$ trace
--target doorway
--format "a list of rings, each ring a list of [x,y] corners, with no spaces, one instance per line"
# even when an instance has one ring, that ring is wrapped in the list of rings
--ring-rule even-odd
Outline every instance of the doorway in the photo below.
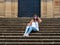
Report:
[[[40,11],[41,7],[41,0],[18,0],[18,17],[32,17],[34,13],[35,14],[37,14],[40,18],[41,14],[41,9]]]

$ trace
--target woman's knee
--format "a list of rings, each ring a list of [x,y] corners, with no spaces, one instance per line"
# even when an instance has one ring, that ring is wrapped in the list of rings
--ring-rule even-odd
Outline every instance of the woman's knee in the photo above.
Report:
[[[28,23],[27,26],[30,26],[30,23]]]

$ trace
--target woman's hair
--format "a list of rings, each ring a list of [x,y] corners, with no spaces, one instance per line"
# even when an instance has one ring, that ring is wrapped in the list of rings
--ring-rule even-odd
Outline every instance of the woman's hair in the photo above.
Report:
[[[38,21],[38,17],[37,14],[34,14],[33,17],[34,22],[35,20]]]

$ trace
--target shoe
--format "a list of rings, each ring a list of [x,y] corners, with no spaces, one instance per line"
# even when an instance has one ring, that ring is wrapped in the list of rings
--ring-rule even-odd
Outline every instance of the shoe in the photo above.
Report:
[[[29,37],[29,35],[28,34],[24,34],[23,37]]]
[[[38,30],[37,30],[38,32],[40,31]]]
[[[27,34],[24,36],[29,37],[29,35]]]

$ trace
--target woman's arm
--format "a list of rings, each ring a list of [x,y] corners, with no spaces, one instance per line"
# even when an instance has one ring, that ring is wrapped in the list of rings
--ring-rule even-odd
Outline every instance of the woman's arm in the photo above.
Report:
[[[38,22],[41,23],[42,21],[38,16]]]
[[[33,18],[27,25],[31,26],[33,21]]]

